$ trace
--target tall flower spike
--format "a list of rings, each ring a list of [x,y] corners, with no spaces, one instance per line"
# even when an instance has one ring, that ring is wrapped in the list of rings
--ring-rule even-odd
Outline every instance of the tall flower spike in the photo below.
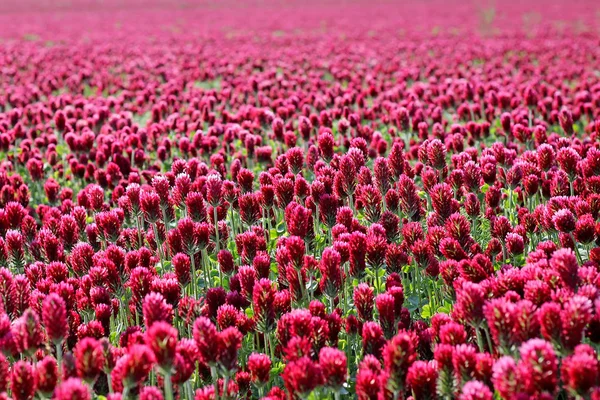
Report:
[[[319,364],[323,372],[324,384],[332,388],[333,390],[338,391],[341,389],[347,378],[347,362],[345,353],[343,351],[329,347],[323,347],[319,353]]]
[[[89,387],[85,383],[79,379],[75,378],[69,378],[63,382],[56,388],[55,397],[58,400],[90,400],[91,398]]]
[[[36,371],[37,387],[38,391],[47,394],[53,393],[59,379],[59,370],[57,362],[52,356],[47,356],[37,363],[35,367]]]
[[[158,366],[162,369],[164,373],[170,374],[173,362],[175,357],[178,340],[178,331],[168,323],[163,321],[156,322],[147,330],[145,335],[146,343],[154,353]]]
[[[79,377],[89,383],[93,383],[96,379],[103,371],[105,359],[104,356],[104,351],[100,342],[93,338],[88,337],[79,341],[75,347],[74,352],[76,363],[77,372]]]
[[[37,382],[35,372],[33,366],[27,361],[20,360],[13,365],[11,373],[11,391],[14,400],[29,400],[33,399],[37,388]]]
[[[437,364],[433,361],[426,362],[424,361],[417,361],[408,369],[407,382],[411,387],[415,399],[435,399],[436,395],[436,383],[438,375]]]
[[[248,357],[247,367],[251,374],[252,380],[258,385],[262,385],[268,382],[272,363],[268,356],[264,354],[257,353],[253,353]]]
[[[51,293],[44,299],[42,309],[42,318],[48,339],[58,346],[60,345],[62,341],[68,336],[69,331],[69,327],[67,319],[67,314],[66,305],[62,297],[55,293]]]
[[[305,356],[295,361],[289,362],[286,366],[282,375],[285,386],[291,396],[305,396],[307,395],[323,383],[323,375],[321,366],[314,362],[308,357]]]

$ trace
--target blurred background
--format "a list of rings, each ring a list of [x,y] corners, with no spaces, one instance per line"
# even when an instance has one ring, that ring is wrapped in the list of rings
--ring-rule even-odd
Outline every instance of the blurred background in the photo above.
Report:
[[[470,33],[485,35],[518,34],[536,35],[550,30],[556,34],[563,32],[598,32],[600,25],[600,0],[534,0],[530,1],[510,0],[471,0],[467,1],[449,0],[394,1],[378,0],[248,0],[244,1],[220,0],[4,0],[0,2],[0,40],[34,40],[73,41],[118,38],[162,40],[166,38],[223,35],[233,36],[250,32],[265,32],[275,34],[318,35],[330,29],[349,35],[367,31],[373,35],[400,35],[408,33],[415,35],[452,35]]]

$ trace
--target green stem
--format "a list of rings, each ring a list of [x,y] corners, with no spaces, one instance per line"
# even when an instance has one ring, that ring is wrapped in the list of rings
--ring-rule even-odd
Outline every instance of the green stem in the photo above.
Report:
[[[210,287],[210,273],[209,275],[210,267],[208,262],[208,255],[206,249],[203,249],[201,253],[202,262],[204,274],[205,276],[206,288]]]
[[[236,226],[235,222],[233,206],[231,206],[230,208],[231,222],[233,238],[237,236]]]
[[[304,284],[303,282],[301,269],[297,269],[297,273],[299,282],[300,292],[300,297],[299,302],[300,304],[303,300],[305,295],[304,294]]]
[[[138,236],[138,241],[139,239],[138,245],[138,249],[143,246],[143,241],[141,232],[142,230],[140,222],[140,215],[136,215],[135,220],[136,218],[136,224]]]
[[[228,399],[228,390],[227,386],[228,386],[229,377],[227,373],[225,373],[225,375],[223,383],[223,397],[224,399]],[[166,399],[169,400],[171,399]]]
[[[165,399],[168,400],[173,400],[174,396],[173,397],[173,392],[171,378],[171,374],[169,373],[165,373],[164,376],[164,387]]]
[[[62,340],[61,340],[56,343],[57,362],[58,368],[59,370],[59,372],[62,367]]]
[[[113,391],[112,378],[110,373],[106,373],[108,386],[109,390],[109,393],[113,393]]]
[[[191,265],[192,273],[191,282],[193,289],[194,298],[197,299],[197,292],[196,275],[195,256],[194,254],[191,254],[190,259],[191,257]]]
[[[218,270],[219,282],[220,286],[224,287],[223,282],[223,274],[219,265],[218,264],[218,260],[216,263],[217,272]]]
[[[194,398],[193,390],[192,385],[190,380],[189,380],[183,384],[187,393],[188,400],[193,400]]]
[[[157,248],[157,252],[158,252],[161,264],[161,267],[165,266],[164,265],[164,259],[162,251],[162,244],[159,235],[157,225],[155,222],[154,224],[152,224]]]
[[[342,290],[342,307],[343,313],[342,317],[346,317],[347,307],[347,303],[348,299],[347,290],[348,282],[347,282],[349,274],[348,273],[347,263],[345,263],[343,267],[344,268],[345,276],[345,281],[347,281],[343,283]]]
[[[269,350],[269,354],[272,362],[274,359],[274,347],[272,342],[271,341],[269,333],[267,333],[265,334],[267,345],[268,343]]]
[[[508,217],[511,223],[512,224],[516,223],[513,217],[515,208],[514,202],[513,191],[512,189],[509,189],[509,205],[510,210],[509,211],[507,210],[509,214]]]
[[[571,177],[569,184],[570,184],[570,194],[572,198],[574,195],[574,190],[573,181]]]
[[[319,209],[318,205],[315,204],[315,215],[316,217],[314,221],[314,230],[315,238],[316,240],[319,230]]]
[[[166,208],[162,207],[161,208],[164,224],[166,236],[168,239],[169,227],[169,221],[167,212]],[[170,253],[169,246],[167,246],[166,249],[166,258],[170,258]]]
[[[483,327],[489,349],[490,354],[493,354],[493,349],[494,349],[490,335],[490,333],[488,327],[484,325]]]
[[[483,341],[480,330],[478,327],[474,327],[475,332],[476,334],[477,342],[480,352],[484,353],[484,346]]]
[[[218,211],[216,206],[213,206],[213,212],[215,229],[216,245],[216,252],[217,254],[220,250],[219,230],[218,229]]]
[[[579,249],[577,245],[577,241],[576,241],[574,236],[572,232],[569,232],[569,235],[572,241],[573,241],[575,252],[579,265],[581,265],[583,264],[581,255],[579,251]]]
[[[218,376],[216,368],[214,365],[210,367],[211,375],[213,380],[214,392],[215,399],[217,400],[219,399],[218,380]]]
[[[433,316],[433,314],[435,310],[435,300],[434,296],[432,296],[430,284],[431,281],[429,280],[428,279],[425,283],[425,287],[430,308],[431,315]]]

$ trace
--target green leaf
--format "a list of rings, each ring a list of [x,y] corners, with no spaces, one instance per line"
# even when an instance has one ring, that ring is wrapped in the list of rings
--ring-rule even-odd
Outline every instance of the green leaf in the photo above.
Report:
[[[443,313],[450,314],[452,310],[452,306],[451,304],[446,302],[445,304],[439,307],[438,306],[437,312],[439,313]]]
[[[236,245],[234,240],[229,240],[227,246],[228,250],[235,256],[237,253]]]
[[[283,370],[285,366],[282,362],[279,362],[273,366],[270,372],[270,373],[272,376],[276,376],[280,374]]]
[[[414,294],[409,296],[408,296],[407,300],[408,304],[407,303],[409,311],[414,311],[418,308],[420,304],[420,300],[418,295]]]
[[[69,153],[69,151],[68,147],[64,144],[60,143],[62,144],[57,144],[55,149],[59,157],[61,157]]]
[[[429,304],[425,304],[427,305],[424,305],[421,313],[421,316],[423,319],[427,319],[431,317],[432,315],[431,308]]]

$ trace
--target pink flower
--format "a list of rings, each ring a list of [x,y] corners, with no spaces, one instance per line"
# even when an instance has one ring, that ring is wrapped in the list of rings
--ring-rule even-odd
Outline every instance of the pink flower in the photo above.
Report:
[[[408,369],[417,358],[416,347],[418,340],[412,332],[402,331],[387,342],[383,350],[384,367],[387,374],[389,374],[389,378],[391,385],[391,389],[401,392],[404,388],[404,383]]]
[[[224,368],[229,371],[237,369],[237,358],[239,349],[241,348],[243,336],[236,327],[230,327],[217,334],[217,357],[216,361]]]
[[[381,352],[385,344],[385,340],[384,336],[383,331],[379,324],[369,321],[364,323],[362,331],[362,340],[363,350],[365,354],[371,354],[378,358],[381,356]]]
[[[532,395],[545,393],[552,394],[555,392],[558,382],[558,359],[552,345],[541,339],[531,339],[523,344],[519,350],[521,356],[521,360],[518,366],[519,378],[526,392]]]
[[[461,394],[459,397],[459,400],[493,400],[493,395],[489,388],[484,384],[478,381],[473,381],[468,382],[463,386]]]
[[[565,346],[570,349],[573,348],[583,340],[583,332],[590,321],[592,317],[592,302],[587,298],[579,295],[575,295],[568,300],[563,306],[563,309],[561,313],[562,335],[562,341]]]
[[[502,398],[507,399],[511,398],[520,392],[521,384],[520,377],[516,362],[512,357],[504,356],[497,360],[495,364],[494,364],[492,380],[494,387],[502,397]]]
[[[212,350],[217,342],[218,333],[213,323],[208,318],[202,317],[198,317],[194,323],[193,330],[193,336],[197,346],[200,355],[206,363],[216,362],[217,354]]]
[[[134,344],[129,348],[127,353],[117,361],[117,363],[111,374],[113,378],[113,382],[117,387],[121,386],[132,388],[137,386],[145,381],[155,362],[155,358],[153,353],[147,345]]]
[[[55,345],[60,345],[61,341],[68,336],[69,328],[67,317],[66,305],[62,297],[55,293],[51,293],[43,300],[42,318],[48,337]]]
[[[33,354],[44,341],[43,331],[42,331],[37,314],[31,309],[27,309],[19,319],[17,319],[11,328],[16,346],[19,351],[29,354]]]
[[[37,382],[35,372],[33,366],[28,362],[21,360],[13,364],[11,375],[11,389],[12,395],[15,400],[32,400],[37,389]]]
[[[412,391],[414,393],[414,397],[420,399],[436,399],[436,384],[438,373],[437,365],[434,360],[429,362],[421,361],[415,361],[409,369],[406,380]]]
[[[87,338],[82,339],[78,342],[74,350],[77,372],[80,378],[88,382],[94,382],[98,375],[103,371],[105,359],[104,356],[104,351],[100,342],[93,338]]]
[[[37,363],[35,367],[36,371],[36,375],[38,390],[44,393],[48,394],[53,392],[59,379],[60,374],[57,362],[52,356],[47,356]]]
[[[359,318],[363,321],[367,321],[372,319],[373,302],[374,302],[373,288],[369,287],[366,283],[361,283],[355,288],[353,297],[354,301],[358,314]]]
[[[269,376],[271,368],[271,361],[267,355],[258,353],[252,353],[248,359],[247,367],[250,372],[253,381],[259,384],[266,384],[269,380]]]
[[[339,253],[335,250],[331,248],[326,248],[323,252],[319,267],[322,277],[320,283],[321,290],[331,298],[336,297],[343,284],[343,273],[341,269],[341,261]]]
[[[274,323],[275,317],[274,303],[275,293],[272,282],[267,279],[261,279],[254,285],[252,298],[255,316],[258,328],[262,332],[266,332],[271,328]]]
[[[383,293],[378,295],[375,301],[377,308],[379,317],[379,321],[383,329],[385,334],[388,338],[392,336],[395,332],[396,328],[395,323],[395,299],[391,294]]]
[[[519,255],[523,253],[525,248],[525,244],[522,236],[518,234],[514,233],[508,233],[506,236],[506,244],[507,250],[510,255]]]
[[[90,392],[88,386],[84,382],[79,379],[75,378],[69,378],[63,382],[56,388],[55,397],[58,400],[65,400],[69,399],[78,400],[87,400],[91,399]]]
[[[345,353],[343,351],[329,347],[325,347],[320,350],[319,357],[319,362],[323,375],[325,385],[331,387],[335,390],[339,390],[346,381],[348,373],[347,370],[347,362]]]
[[[173,307],[165,301],[164,297],[160,293],[153,292],[145,296],[142,307],[143,309],[144,322],[146,326],[151,326],[158,321],[163,321],[171,323],[173,316]]]
[[[356,378],[356,392],[359,399],[364,400],[376,400],[380,391],[380,385],[379,383],[381,371],[381,366],[379,361],[372,355],[366,355],[362,361],[360,362]]]
[[[145,333],[146,343],[154,353],[157,363],[164,371],[169,372],[172,366],[175,356],[178,339],[178,331],[169,324],[163,321],[155,322]]]
[[[557,211],[552,218],[555,228],[560,232],[565,233],[569,233],[575,230],[576,226],[576,221],[575,217],[570,210],[566,209],[562,209]]]
[[[7,385],[10,377],[9,376],[9,366],[10,366],[8,361],[4,355],[0,353],[0,391],[4,393],[7,389]]]
[[[563,360],[561,367],[561,378],[565,385],[572,395],[585,396],[589,393],[590,389],[597,384],[598,380],[599,367],[597,357],[595,351],[587,345],[580,345],[575,348],[574,353]]]
[[[282,377],[287,391],[293,396],[306,396],[317,387],[323,384],[324,380],[322,369],[319,364],[312,362],[309,357],[304,356],[295,361],[292,361],[287,364],[283,372]]]
[[[463,326],[457,323],[449,322],[440,327],[439,334],[440,342],[445,344],[449,344],[455,346],[465,343],[467,338],[467,334]]]

